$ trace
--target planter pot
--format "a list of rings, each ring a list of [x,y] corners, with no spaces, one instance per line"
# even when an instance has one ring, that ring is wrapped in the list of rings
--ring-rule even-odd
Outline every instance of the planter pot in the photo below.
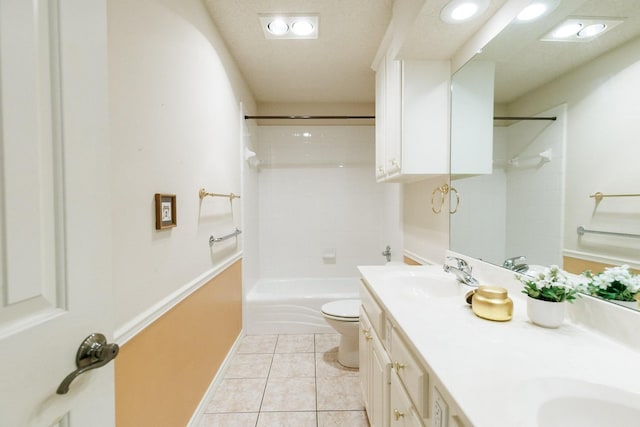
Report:
[[[539,300],[529,297],[527,299],[527,313],[530,320],[537,325],[548,328],[556,328],[562,325],[565,315],[565,302],[552,302]]]

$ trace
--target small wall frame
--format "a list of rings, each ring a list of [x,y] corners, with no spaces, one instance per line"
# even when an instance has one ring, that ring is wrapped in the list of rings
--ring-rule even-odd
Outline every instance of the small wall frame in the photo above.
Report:
[[[155,193],[155,220],[156,218],[155,226],[156,230],[168,229],[177,226],[176,195],[170,194],[165,194]]]

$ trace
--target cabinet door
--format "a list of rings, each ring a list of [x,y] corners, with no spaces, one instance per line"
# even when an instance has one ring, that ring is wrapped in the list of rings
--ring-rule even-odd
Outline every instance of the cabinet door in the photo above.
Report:
[[[385,126],[386,173],[388,177],[400,174],[402,169],[402,66],[402,62],[388,58],[386,60],[386,89]]]
[[[372,329],[368,318],[365,312],[361,306],[360,311],[359,340],[359,374],[361,389],[366,411],[370,418],[372,417],[371,398],[371,364],[372,346],[371,339]]]
[[[393,371],[390,376],[390,427],[423,427],[420,417],[415,410],[398,377]]]
[[[371,366],[371,394],[370,398],[371,404],[371,427],[385,427],[389,426],[389,387],[390,379],[391,361],[388,355],[377,336],[374,333],[372,341]]]
[[[386,114],[385,110],[386,100],[386,61],[382,60],[376,72],[375,103],[375,112],[376,116],[375,120],[376,156],[376,180],[383,180],[386,175],[386,153],[385,149],[386,139]]]

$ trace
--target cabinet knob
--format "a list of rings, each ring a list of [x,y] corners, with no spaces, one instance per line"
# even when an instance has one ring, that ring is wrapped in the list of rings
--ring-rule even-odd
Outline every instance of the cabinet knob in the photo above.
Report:
[[[405,365],[397,361],[394,361],[393,364],[394,368],[396,372],[399,372],[400,370],[405,368]]]
[[[405,414],[397,409],[394,409],[393,411],[394,417],[396,421],[400,420],[401,417],[402,419],[405,415]]]

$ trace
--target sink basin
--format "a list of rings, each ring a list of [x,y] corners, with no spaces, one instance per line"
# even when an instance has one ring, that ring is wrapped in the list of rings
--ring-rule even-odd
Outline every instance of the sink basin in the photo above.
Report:
[[[591,427],[614,426],[619,427],[636,426],[640,425],[640,394],[600,384],[592,383],[575,379],[553,378],[546,378],[532,381],[526,386],[526,390],[529,413],[529,427],[565,427],[570,426]]]
[[[403,269],[391,271],[385,275],[385,279],[391,281],[398,292],[406,295],[420,297],[434,297],[438,298],[449,297],[454,297],[463,295],[472,288],[462,284],[457,281],[454,276],[443,271],[441,267],[434,268],[428,267],[419,267],[408,269]]]
[[[630,426],[636,426],[640,424],[640,409],[607,400],[578,397],[555,398],[543,404],[538,411],[537,424],[541,427],[565,427],[570,426],[591,427],[614,426],[619,427]]]

